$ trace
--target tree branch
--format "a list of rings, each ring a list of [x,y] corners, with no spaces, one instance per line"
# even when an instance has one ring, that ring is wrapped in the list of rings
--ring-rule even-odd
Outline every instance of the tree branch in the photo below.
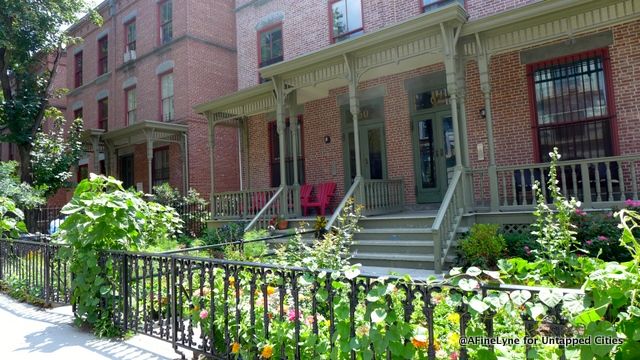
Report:
[[[51,95],[51,90],[53,85],[53,81],[56,74],[59,62],[61,56],[62,50],[59,44],[55,54],[53,63],[53,67],[49,74],[44,92],[41,97],[40,107],[33,124],[31,130],[32,138],[34,138],[36,133],[40,127],[43,121],[44,115],[45,110],[49,103],[49,99]],[[48,68],[48,54],[44,56],[46,60],[45,63]]]
[[[8,70],[6,60],[5,58],[6,54],[6,48],[0,46],[0,83],[2,87],[2,90],[5,101],[10,101],[14,98],[9,77],[7,71]]]

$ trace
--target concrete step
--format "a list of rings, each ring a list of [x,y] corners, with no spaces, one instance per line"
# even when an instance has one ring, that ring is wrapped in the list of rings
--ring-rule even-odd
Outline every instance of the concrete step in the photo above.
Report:
[[[359,252],[354,254],[351,263],[358,263],[368,267],[379,267],[405,269],[430,270],[434,270],[434,260],[433,255],[400,254],[394,253],[379,253]],[[453,256],[447,256],[447,263],[452,264],[455,259]]]
[[[430,216],[426,215],[422,216],[416,216],[397,214],[395,215],[390,215],[366,217],[361,218],[358,224],[363,228],[367,229],[395,228],[395,229],[402,228],[406,229],[413,228],[430,228],[435,220],[435,216]]]
[[[430,240],[356,240],[351,248],[358,253],[366,253],[386,255],[387,254],[396,254],[409,255],[413,254],[420,255],[433,255],[433,242]]]

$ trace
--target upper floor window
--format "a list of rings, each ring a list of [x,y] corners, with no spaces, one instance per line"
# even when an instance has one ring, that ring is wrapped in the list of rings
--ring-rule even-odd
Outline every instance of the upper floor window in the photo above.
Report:
[[[78,87],[82,85],[83,83],[83,52],[81,51],[74,55],[74,87]]]
[[[131,87],[125,90],[126,114],[127,125],[135,124],[136,120],[137,96],[136,87]]]
[[[173,36],[172,25],[172,0],[166,0],[160,4],[160,39],[160,43],[164,44],[172,40]]]
[[[161,77],[161,103],[162,121],[169,121],[174,120],[175,116],[174,111],[174,88],[173,79],[174,81],[173,73],[167,73]]]
[[[98,76],[105,74],[108,70],[108,36],[104,36],[98,40]]]
[[[136,40],[137,36],[136,27],[136,20],[134,19],[125,24],[125,35],[126,33],[125,42],[126,40],[125,48],[125,52],[134,51],[136,50]]]
[[[333,0],[330,4],[331,10],[332,32],[332,41],[337,42],[358,36],[363,33],[363,21],[361,0]]]
[[[108,98],[105,98],[98,101],[98,127],[99,129],[108,130]]]
[[[538,146],[539,160],[549,161],[548,153],[558,146],[563,160],[584,159],[613,155],[611,111],[611,96],[607,87],[607,81],[610,77],[608,50],[602,49],[580,54],[529,65],[530,83],[533,104],[532,108]]]
[[[259,67],[267,66],[279,62],[283,60],[283,50],[282,27],[281,23],[259,31],[258,36],[260,50]]]
[[[456,3],[456,2],[463,6],[464,6],[464,0],[421,0],[422,2],[422,8],[423,12],[426,12],[431,11],[452,3]]]

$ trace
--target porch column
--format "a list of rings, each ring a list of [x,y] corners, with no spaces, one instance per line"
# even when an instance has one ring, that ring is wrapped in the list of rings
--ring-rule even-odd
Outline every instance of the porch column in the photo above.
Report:
[[[299,137],[298,130],[298,116],[296,107],[297,103],[295,93],[291,93],[288,98],[291,140],[293,165],[292,167],[293,171],[293,199],[294,211],[297,217],[301,215],[300,192],[300,184],[298,164],[298,152],[299,154],[298,141]]]
[[[212,208],[212,212],[215,205],[213,200],[215,191],[215,124],[208,114],[208,138],[210,158],[210,205]]]
[[[99,140],[98,136],[91,135],[91,142],[93,150],[93,170],[96,174],[100,172],[99,163],[99,153],[100,155],[99,148]]]
[[[356,173],[356,179],[362,178],[361,166],[360,147],[358,125],[359,115],[360,111],[357,86],[358,86],[358,76],[356,70],[356,65],[352,56],[345,54],[344,56],[348,71],[348,75],[347,77],[348,83],[350,112],[352,117],[354,136],[355,163]]]
[[[283,83],[278,77],[274,77],[273,80],[276,97],[276,117],[278,138],[279,142],[280,170],[280,187],[286,188],[286,162],[285,164],[286,152],[285,145],[286,127],[284,114],[285,104],[285,93]],[[286,214],[287,212],[286,191],[284,191],[280,203],[280,214]]]
[[[153,185],[153,152],[154,140],[155,130],[145,131],[146,139],[147,152],[148,182],[148,193],[151,194]]]
[[[445,28],[444,24],[441,23],[440,26],[443,39],[446,76],[447,86],[447,90],[449,94],[449,100],[451,107],[455,146],[456,166],[456,170],[462,171],[462,157],[459,125],[457,83],[456,45],[460,29]]]
[[[457,87],[460,111],[459,118],[459,127],[461,134],[462,167],[466,170],[470,169],[470,164],[468,138],[467,120],[466,111],[466,59],[462,56],[458,56],[457,63],[458,67],[457,76]],[[464,203],[465,209],[471,209],[473,206],[473,185],[471,182],[471,177],[467,174],[462,174],[463,189],[467,189],[464,193]]]
[[[249,129],[248,122],[249,118],[245,117],[241,119],[242,136],[241,140],[242,144],[243,167],[241,170],[241,176],[245,176],[245,180],[243,183],[244,187],[240,190],[251,189],[252,187],[251,180],[249,172],[249,135],[248,133]]]
[[[116,165],[117,161],[116,156],[116,152],[114,146],[110,143],[109,142],[105,142],[106,154],[106,159],[105,161],[107,176],[111,176],[115,178],[117,178],[116,173]]]
[[[478,51],[477,60],[481,90],[483,94],[484,102],[485,116],[489,158],[488,172],[490,191],[490,207],[491,211],[498,211],[499,207],[499,201],[497,169],[495,155],[495,150],[492,115],[491,104],[491,90],[489,68],[489,56],[486,52],[479,34],[475,33]]]

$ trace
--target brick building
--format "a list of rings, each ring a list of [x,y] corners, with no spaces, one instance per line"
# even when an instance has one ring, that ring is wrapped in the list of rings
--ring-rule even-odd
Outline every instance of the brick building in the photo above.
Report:
[[[77,173],[78,181],[90,172],[111,174],[122,180],[125,186],[133,186],[148,193],[153,185],[167,182],[181,190],[192,187],[208,198],[210,161],[207,150],[209,138],[206,119],[192,110],[193,106],[206,100],[232,92],[236,89],[236,53],[234,0],[201,1],[106,0],[97,7],[104,20],[103,25],[98,27],[85,17],[67,30],[71,35],[82,38],[81,42],[68,48],[68,65],[66,75],[66,87],[70,90],[66,98],[67,118],[83,117],[85,127],[87,152],[79,162]],[[215,160],[218,168],[225,169],[215,180],[220,189],[234,189],[238,187],[238,155],[221,153]],[[230,148],[238,148],[237,130],[229,128],[217,128],[214,136],[218,143]],[[63,204],[71,194],[62,192],[54,198],[53,202]]]
[[[241,148],[242,187],[235,193],[213,194],[213,216],[218,219],[257,218],[277,214],[296,219],[301,213],[300,185],[333,182],[338,187],[330,208],[339,210],[346,195],[356,197],[369,215],[405,211],[403,219],[414,218],[427,229],[420,239],[430,238],[430,248],[412,253],[418,245],[383,239],[377,246],[388,246],[385,256],[364,251],[361,260],[389,259],[389,253],[418,265],[440,267],[460,225],[480,221],[488,213],[497,221],[499,215],[533,208],[533,183],[547,179],[549,152],[556,145],[563,156],[560,179],[563,192],[577,197],[587,208],[610,207],[637,196],[640,136],[637,75],[640,71],[640,1],[605,0],[490,1],[342,0],[314,1],[272,0],[237,0],[235,5],[238,58],[238,92],[198,105],[197,111],[206,115],[212,129],[234,126],[242,129]],[[387,233],[402,234],[402,223]],[[272,199],[264,212],[256,212],[268,199]],[[407,255],[398,254],[404,245]],[[219,176],[214,166],[212,178]]]

